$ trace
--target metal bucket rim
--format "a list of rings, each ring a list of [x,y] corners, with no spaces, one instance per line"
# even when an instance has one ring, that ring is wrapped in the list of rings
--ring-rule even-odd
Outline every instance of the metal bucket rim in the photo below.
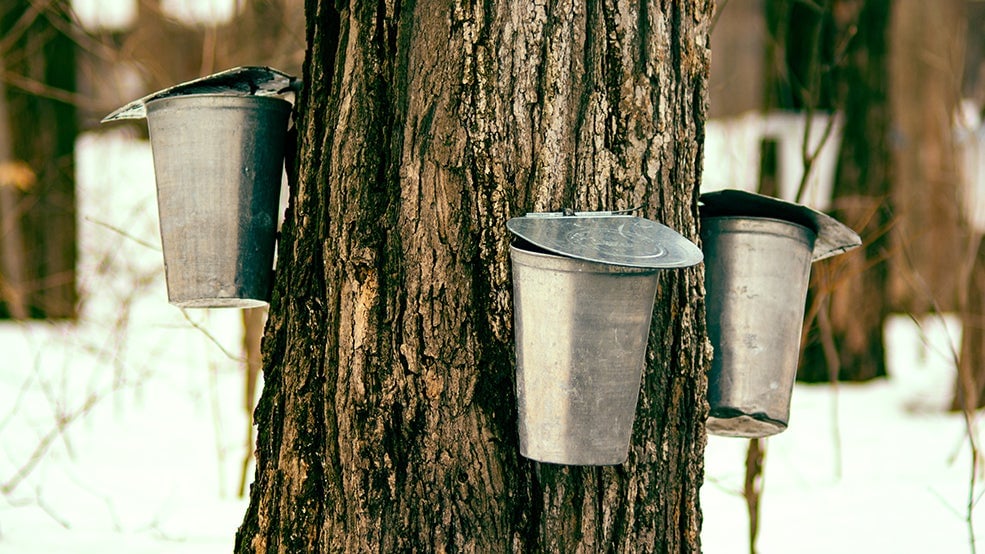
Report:
[[[202,105],[212,105],[216,107],[249,107],[266,104],[268,108],[290,111],[292,107],[291,103],[283,98],[268,96],[259,96],[253,95],[247,96],[217,93],[197,93],[156,98],[147,102],[146,108],[149,115],[152,111],[158,112],[170,108],[172,104],[183,104],[187,101],[198,101],[194,103]]]
[[[548,269],[556,271],[577,272],[591,272],[617,275],[621,274],[644,275],[654,275],[660,272],[660,268],[653,268],[629,266],[591,261],[557,254],[541,249],[531,243],[525,242],[521,244],[515,243],[510,244],[511,255],[516,252],[529,256],[536,260],[548,263],[540,265],[526,264],[539,269]],[[560,263],[571,267],[558,267]],[[546,267],[550,264],[554,267]]]
[[[802,243],[811,251],[817,239],[817,234],[810,228],[791,221],[773,218],[746,216],[715,216],[702,219],[711,221],[755,224],[764,224],[770,227],[766,229],[720,228],[721,232],[734,233],[744,233],[766,235],[789,238]],[[707,228],[703,226],[702,235]],[[704,235],[702,240],[709,240]]]
[[[811,236],[816,236],[817,234],[812,228],[793,221],[777,218],[754,216],[724,215],[722,216],[709,216],[700,218],[702,221],[719,220],[759,221],[780,223],[784,225],[803,229],[809,232]]]

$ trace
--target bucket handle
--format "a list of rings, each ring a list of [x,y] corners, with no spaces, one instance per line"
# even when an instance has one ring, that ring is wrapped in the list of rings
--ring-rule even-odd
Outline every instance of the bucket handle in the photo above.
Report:
[[[621,210],[582,212],[577,212],[570,208],[564,208],[559,212],[527,212],[526,217],[549,218],[579,216],[607,216],[626,215],[643,210],[643,205]]]

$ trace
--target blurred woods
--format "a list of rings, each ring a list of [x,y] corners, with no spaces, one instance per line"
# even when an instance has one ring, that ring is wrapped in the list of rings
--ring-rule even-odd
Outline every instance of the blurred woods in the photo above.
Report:
[[[232,0],[205,2],[179,2],[164,0],[127,0],[135,5],[134,16],[123,27],[84,29],[72,27],[82,33],[78,39],[79,46],[85,45],[79,62],[80,84],[84,96],[94,101],[96,110],[85,116],[86,125],[94,125],[110,111],[144,94],[232,67],[248,65],[267,65],[292,74],[299,74],[304,52],[303,0]],[[236,6],[230,13],[218,8],[226,5]],[[101,0],[106,6],[120,1]],[[143,133],[145,125],[133,125]],[[54,4],[65,4],[66,0],[60,0]],[[216,6],[211,10],[202,6]],[[184,4],[185,10],[176,9]]]
[[[959,370],[953,408],[981,406],[985,403],[985,248],[981,240],[985,195],[979,189],[978,149],[985,135],[980,126],[985,93],[985,2],[970,0],[719,0],[712,52],[709,124],[738,122],[746,114],[797,113],[808,123],[798,136],[816,132],[837,146],[831,196],[824,208],[863,235],[864,248],[814,265],[799,378],[804,381],[863,380],[886,375],[883,325],[892,313],[907,313],[919,322],[948,313],[960,316],[961,349],[952,353]],[[0,318],[72,318],[77,314],[73,146],[77,133],[96,129],[99,118],[123,103],[154,90],[236,65],[268,65],[299,75],[305,46],[302,0],[228,0],[230,10],[202,13],[203,2],[156,0],[7,0],[0,5],[0,300]],[[802,186],[824,161],[811,146],[798,148],[799,157],[790,160],[776,137],[755,137],[756,189],[778,195],[783,164],[801,164],[805,169]],[[263,311],[244,311],[245,350],[251,357],[248,402],[252,403]],[[836,113],[841,117],[837,125],[813,115]],[[720,162],[709,148],[705,172]],[[141,135],[145,126],[123,123]]]
[[[3,68],[3,81],[0,85],[0,278],[0,316],[22,319],[29,317],[72,318],[75,312],[75,242],[73,152],[78,127],[75,104],[76,48],[68,34],[66,12],[53,7],[49,17],[38,17],[40,10],[28,0],[6,2],[7,9],[0,14],[0,58]]]
[[[930,343],[926,328],[941,326],[959,347],[929,354],[946,358],[955,369],[952,408],[965,411],[969,437],[974,436],[974,409],[985,405],[985,251],[982,241],[985,171],[981,115],[985,101],[985,2],[964,0],[718,0],[718,20],[712,35],[709,137],[718,128],[728,129],[725,152],[739,152],[756,159],[751,177],[726,172],[716,187],[748,188],[823,209],[857,231],[863,239],[863,248],[813,264],[798,379],[807,382],[864,381],[887,375],[886,324],[904,313],[919,329],[924,343]],[[749,552],[755,552],[766,446],[761,439],[750,441],[747,453],[744,495],[749,515]],[[739,126],[776,120],[801,122],[793,131],[733,132]],[[790,165],[804,171],[797,186],[782,186]],[[709,147],[705,161],[706,176],[724,161]],[[826,158],[814,137],[831,146],[835,154]],[[837,406],[833,407],[835,442],[838,449]],[[809,182],[829,181],[811,190]]]
[[[41,0],[9,0],[0,5],[0,59],[3,69],[0,105],[0,318],[73,318],[76,312],[75,276],[74,143],[77,133],[94,128],[102,116],[120,105],[154,90],[236,65],[269,65],[297,74],[304,54],[303,13],[300,0],[238,0],[226,21],[217,21],[201,8],[219,2],[184,3],[198,8],[199,22],[171,6],[182,7],[180,2],[161,0],[97,1]],[[82,20],[72,6],[85,7],[79,10],[89,21]],[[132,125],[141,134],[144,125]]]
[[[719,2],[719,17],[713,36],[710,113],[714,121],[733,121],[743,114],[797,113],[814,123],[816,114],[837,114],[840,122],[825,130],[824,138],[837,146],[837,155],[831,159],[831,194],[818,205],[860,233],[864,248],[814,265],[799,380],[813,382],[836,380],[862,381],[887,374],[883,326],[893,313],[908,314],[918,326],[952,313],[962,325],[952,325],[947,332],[962,337],[960,350],[945,353],[959,368],[953,408],[982,406],[985,399],[985,251],[980,250],[981,226],[975,215],[985,197],[977,187],[981,113],[985,100],[985,34],[985,2],[958,0],[924,2],[920,0],[736,0]],[[782,157],[783,149],[766,139],[754,146],[760,151],[758,190],[775,195],[773,179],[785,163],[803,165],[807,173],[825,175],[813,144],[803,147],[806,132],[797,137],[799,158]],[[709,151],[705,169],[717,163]]]
[[[919,326],[953,313],[961,346],[949,354],[957,369],[953,408],[969,411],[985,404],[985,247],[981,240],[985,217],[985,129],[981,125],[985,93],[985,1],[968,0],[718,0],[712,47],[708,138],[724,128],[728,150],[752,164],[754,176],[739,175],[710,145],[705,153],[705,178],[722,168],[722,186],[751,189],[813,204],[854,228],[863,237],[863,248],[814,265],[799,378],[805,382],[862,381],[887,375],[884,326],[892,314],[908,314]],[[79,312],[73,148],[78,133],[99,130],[98,119],[124,103],[155,90],[237,65],[268,65],[299,76],[305,48],[302,0],[226,0],[227,9],[201,10],[222,3],[191,0],[3,0],[0,9],[0,319],[74,319]],[[243,311],[247,423],[243,478],[252,455],[252,413],[265,311]],[[747,496],[752,515],[757,507],[764,450],[755,442],[747,460]],[[816,196],[815,185],[829,178],[831,194]],[[136,136],[146,133],[144,124],[120,123]],[[822,156],[823,143],[834,146],[834,156]]]
[[[243,65],[267,65],[298,75],[305,50],[302,0],[228,0],[224,2],[153,0],[7,0],[0,5],[0,122],[0,319],[75,319],[80,307],[75,272],[77,253],[74,146],[80,132],[107,130],[98,121],[113,109],[150,92],[223,69]],[[244,403],[247,423],[240,491],[241,496],[252,455],[252,412],[260,363],[259,343],[267,311],[262,308],[243,310],[243,353],[246,376]],[[142,121],[120,123],[137,137],[147,133]]]

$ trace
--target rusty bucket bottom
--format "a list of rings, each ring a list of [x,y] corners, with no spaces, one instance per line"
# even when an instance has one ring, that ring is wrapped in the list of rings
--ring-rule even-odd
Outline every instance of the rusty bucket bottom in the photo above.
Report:
[[[736,409],[719,407],[712,409],[706,424],[707,432],[719,436],[746,438],[761,438],[777,434],[787,429],[787,422],[775,419],[763,412],[759,412],[748,414]]]

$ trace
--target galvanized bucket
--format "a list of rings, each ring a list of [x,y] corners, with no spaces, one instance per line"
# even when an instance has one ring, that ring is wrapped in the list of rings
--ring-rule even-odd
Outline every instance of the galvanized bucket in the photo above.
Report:
[[[707,320],[709,337],[715,349],[708,385],[710,412],[707,427],[709,433],[737,437],[764,437],[784,431],[788,423],[791,396],[797,370],[804,313],[815,235],[811,229],[788,221],[754,217],[710,217],[702,219],[701,235],[705,254]]]
[[[511,249],[513,270],[520,452],[524,456],[535,460],[572,465],[599,465],[618,464],[626,461],[634,421],[659,270],[613,266],[538,252],[514,245]]]
[[[266,304],[270,293],[285,138],[291,105],[288,101],[272,97],[213,94],[193,94],[152,99],[145,104],[156,176],[158,201],[169,301],[179,307],[251,307]]]
[[[507,227],[520,239],[511,248],[513,275],[519,443],[521,455],[538,461],[572,465],[610,465],[623,463],[628,457],[660,268],[692,266],[701,260],[701,253],[694,244],[667,227],[642,218],[600,213],[565,216],[558,214],[534,214],[510,220]]]
[[[711,434],[751,438],[768,436],[783,431],[788,424],[790,402],[797,369],[811,262],[837,255],[861,245],[861,240],[854,231],[826,214],[802,205],[739,190],[722,190],[701,195],[701,234],[706,261],[705,278],[708,333],[715,351],[708,386],[710,413],[706,429]]]

